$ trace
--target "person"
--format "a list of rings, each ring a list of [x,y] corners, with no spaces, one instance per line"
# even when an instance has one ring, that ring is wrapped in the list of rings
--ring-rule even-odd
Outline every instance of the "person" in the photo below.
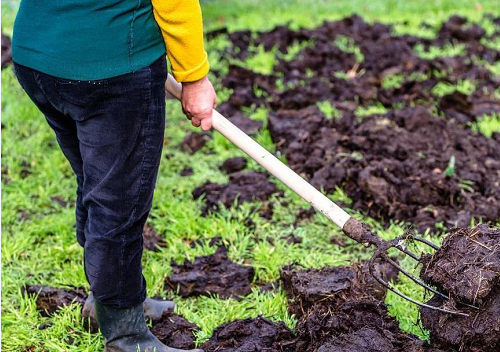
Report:
[[[198,0],[68,0],[62,1],[22,0],[14,27],[12,46],[14,70],[19,82],[54,131],[59,145],[75,173],[77,182],[76,223],[76,239],[84,249],[84,269],[92,294],[87,306],[94,310],[108,352],[128,352],[145,351],[168,352],[182,351],[162,344],[147,328],[143,309],[160,312],[173,306],[146,299],[146,284],[141,265],[143,246],[142,232],[151,207],[164,138],[165,106],[166,54],[171,65],[172,74],[183,85],[182,100],[183,110],[194,126],[210,129],[212,109],[216,107],[216,95],[207,75],[210,66],[203,45],[202,13]]]

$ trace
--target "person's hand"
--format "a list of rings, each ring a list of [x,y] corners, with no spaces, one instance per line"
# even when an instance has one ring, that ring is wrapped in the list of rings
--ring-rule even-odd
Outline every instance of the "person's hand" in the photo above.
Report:
[[[217,104],[217,98],[213,86],[206,75],[204,78],[194,82],[186,82],[182,83],[183,88],[181,97],[181,101],[184,113],[191,121],[193,126],[197,127],[201,126],[202,130],[209,130],[212,126],[212,110],[216,108]]]

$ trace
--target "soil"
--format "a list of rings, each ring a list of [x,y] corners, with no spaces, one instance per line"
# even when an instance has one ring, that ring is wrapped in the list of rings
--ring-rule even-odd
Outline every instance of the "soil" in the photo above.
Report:
[[[354,201],[352,207],[363,210],[368,215],[384,221],[391,219],[413,222],[419,230],[436,229],[435,224],[441,222],[450,227],[469,225],[471,220],[494,221],[500,217],[500,187],[497,182],[500,176],[500,134],[490,139],[471,130],[468,124],[483,114],[500,113],[500,99],[497,95],[500,79],[470,58],[477,58],[492,64],[500,59],[500,51],[487,48],[480,42],[486,38],[486,33],[481,27],[455,15],[442,25],[435,40],[405,35],[393,35],[391,26],[378,23],[369,24],[357,15],[333,22],[326,22],[317,28],[293,30],[283,26],[253,35],[247,31],[234,32],[228,36],[233,46],[224,54],[242,59],[252,54],[256,45],[262,44],[266,51],[274,47],[284,53],[291,44],[309,42],[290,62],[278,58],[272,75],[264,75],[230,64],[228,75],[221,82],[234,92],[223,106],[228,115],[241,115],[242,107],[263,106],[269,109],[268,124],[272,139],[293,169],[312,181],[313,185],[331,192],[340,185]],[[417,56],[415,49],[418,43],[427,51],[432,45],[464,44],[466,55],[428,60]],[[439,84],[454,84],[466,79],[474,83],[475,89],[467,95],[457,91],[440,96],[432,90]],[[390,109],[389,113],[360,117],[356,112],[358,108],[378,105]],[[329,102],[340,114],[340,118],[327,118],[315,105],[324,101]],[[392,87],[383,84],[396,75],[401,76],[401,82]],[[343,49],[334,42],[343,37],[351,46],[350,50]],[[353,53],[356,46],[363,57],[362,61]],[[446,170],[453,156],[456,168]],[[444,119],[429,111],[445,115]],[[257,97],[255,87],[261,92]],[[225,35],[223,30],[216,35]]]
[[[12,63],[11,39],[3,33],[1,33],[1,69],[3,69]]]
[[[274,183],[270,182],[267,175],[263,173],[251,171],[245,172],[235,172],[230,175],[228,184],[216,184],[211,182],[207,182],[193,191],[193,198],[197,199],[203,196],[206,204],[202,209],[202,213],[205,217],[210,211],[218,211],[220,203],[228,208],[236,203],[239,205],[245,202],[258,201],[262,201],[267,200],[272,194],[279,192]]]
[[[194,174],[194,170],[190,167],[184,167],[179,173],[179,175],[185,177],[192,176]]]
[[[238,172],[246,168],[247,164],[247,160],[243,157],[234,157],[228,159],[224,161],[220,167],[221,170],[227,174],[231,174],[237,172]]]
[[[180,265],[172,262],[172,274],[165,279],[165,290],[172,290],[181,296],[186,297],[204,295],[218,295],[220,299],[235,298],[248,295],[251,291],[251,285],[254,274],[254,269],[250,266],[239,265],[228,259],[227,248],[220,246],[217,250],[215,254],[196,258],[193,262],[185,261],[185,263]]]
[[[261,317],[251,318],[243,320],[238,320],[224,324],[215,329],[213,335],[202,347],[205,352],[295,352],[292,332],[282,323],[276,323]]]
[[[163,316],[160,320],[154,321],[151,331],[160,341],[169,347],[181,349],[191,349],[195,348],[195,337],[194,333],[200,329],[196,324],[191,323],[181,316],[175,315],[170,316]]]
[[[431,331],[431,339],[437,346],[448,346],[474,352],[500,350],[500,231],[492,229],[485,225],[479,225],[472,229],[454,229],[445,239],[442,246],[436,253],[422,257],[423,266],[421,272],[421,276],[424,281],[436,286],[440,290],[449,294],[451,299],[446,302],[436,296],[426,303],[432,305],[452,309],[457,309],[469,315],[468,317],[447,315],[433,310],[421,308],[421,319],[424,327]],[[458,302],[469,302],[477,306],[478,310],[463,306]]]
[[[150,223],[146,223],[143,230],[143,245],[145,249],[153,251],[158,251],[160,246],[161,247],[165,247],[166,243],[164,239],[156,232],[152,224]]]
[[[36,305],[38,310],[42,316],[47,317],[52,315],[60,309],[73,304],[78,304],[83,305],[87,297],[87,294],[85,290],[81,288],[69,289],[62,289],[39,285],[26,285],[23,289],[24,293],[31,296],[36,297]]]
[[[183,141],[181,144],[181,150],[192,154],[196,152],[205,146],[207,142],[210,137],[210,134],[206,132],[192,132],[184,137]]]
[[[440,249],[432,255],[423,256],[421,260],[423,265],[420,276],[423,280],[450,294],[458,300],[479,304],[490,294],[494,287],[500,284],[500,231],[490,228],[486,225],[479,225],[472,229],[467,228],[453,229],[444,241]]]
[[[302,315],[318,301],[334,306],[346,300],[361,300],[371,298],[382,301],[385,297],[386,289],[382,286],[370,275],[369,270],[368,261],[357,265],[349,266],[330,267],[319,269],[298,270],[290,266],[286,266],[280,271],[280,275],[283,286],[289,300],[289,311],[294,314],[298,315]],[[390,264],[384,262],[378,261],[375,268],[375,272],[382,276],[383,279],[387,281],[396,280],[398,273]]]

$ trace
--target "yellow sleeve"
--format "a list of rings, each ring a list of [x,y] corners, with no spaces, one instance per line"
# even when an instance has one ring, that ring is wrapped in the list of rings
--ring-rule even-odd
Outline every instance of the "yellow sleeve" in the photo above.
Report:
[[[172,73],[178,82],[190,82],[198,80],[204,77],[209,72],[209,64],[207,54],[204,49],[203,38],[203,28],[201,7],[198,0],[152,0],[153,12],[156,20],[161,30],[167,49],[167,53],[172,69]]]

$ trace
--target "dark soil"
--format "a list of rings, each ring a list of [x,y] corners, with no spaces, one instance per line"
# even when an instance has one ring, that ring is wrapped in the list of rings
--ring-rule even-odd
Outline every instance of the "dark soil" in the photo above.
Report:
[[[190,167],[186,167],[184,168],[179,172],[180,176],[186,177],[188,176],[192,176],[194,173],[193,169]]]
[[[210,136],[207,132],[192,132],[184,137],[183,141],[181,145],[181,150],[182,150],[189,153],[194,153],[199,150],[205,146]]]
[[[151,331],[161,342],[170,347],[182,349],[191,349],[195,348],[195,338],[194,333],[200,329],[196,324],[191,323],[181,316],[175,315],[170,316],[163,316],[160,320],[154,321]]]
[[[156,232],[152,224],[150,223],[146,223],[144,228],[143,231],[143,245],[145,249],[153,251],[159,251],[158,247],[165,247],[166,243],[164,239]]]
[[[274,183],[270,182],[266,174],[252,171],[246,172],[238,172],[230,175],[228,184],[217,184],[208,182],[197,188],[193,191],[193,198],[197,199],[204,196],[206,204],[202,209],[202,214],[205,215],[209,212],[218,210],[221,203],[228,208],[236,203],[241,204],[245,202],[256,201],[262,201],[266,200],[273,194],[278,192]]]
[[[83,305],[87,297],[87,294],[85,290],[80,288],[70,289],[60,289],[47,286],[37,285],[26,285],[23,289],[24,293],[31,296],[36,297],[36,302],[37,308],[41,315],[45,317],[53,315],[57,311],[62,308],[74,304],[78,304]]]
[[[287,147],[286,152],[287,158],[292,167],[309,176],[314,186],[332,193],[337,185],[343,185],[348,195],[354,200],[353,207],[366,211],[368,215],[378,218],[410,221],[417,225],[419,231],[434,227],[436,222],[444,222],[449,226],[468,226],[472,218],[494,221],[500,217],[500,188],[497,181],[500,177],[500,142],[472,132],[451,121],[447,121],[431,114],[424,108],[407,108],[390,112],[383,116],[372,116],[346,127],[345,120],[326,120],[315,106],[303,110],[293,111],[283,111],[270,115],[269,119],[271,133],[275,142]],[[453,173],[449,175],[444,172],[453,156],[456,162]],[[464,186],[464,180],[470,184],[470,188]]]
[[[237,172],[238,172],[246,168],[247,164],[247,160],[243,157],[234,157],[228,159],[224,161],[220,167],[221,170],[227,174],[231,174]]]
[[[289,312],[296,314],[299,319],[296,329],[297,333],[295,341],[296,351],[313,352],[349,352],[353,351],[369,352],[373,351],[402,352],[411,352],[437,351],[424,342],[409,334],[403,333],[399,328],[397,320],[389,315],[383,302],[386,291],[370,275],[368,271],[367,262],[351,267],[340,267],[294,271],[287,268],[283,269],[281,275],[283,286],[289,299]],[[394,280],[398,274],[391,265],[379,262],[376,271],[386,280]]]
[[[293,314],[302,315],[312,306],[319,301],[334,306],[346,300],[360,300],[372,298],[379,300],[383,300],[387,290],[382,286],[370,275],[369,270],[368,262],[364,262],[359,265],[333,267],[318,269],[298,270],[289,266],[283,268],[280,273],[281,279],[289,301],[289,309]],[[387,281],[396,280],[398,273],[390,264],[379,261],[376,265],[375,272],[381,275]]]
[[[177,292],[180,296],[184,297],[204,295],[218,295],[221,299],[230,298],[236,298],[247,295],[251,292],[251,284],[254,274],[254,269],[251,267],[237,264],[228,259],[227,248],[223,247],[219,247],[215,254],[196,258],[193,262],[186,261],[183,265],[172,263],[172,274],[165,281],[165,289]]]
[[[459,309],[463,312],[469,314],[469,317],[455,316],[440,313],[433,310],[422,308],[421,313],[422,324],[431,331],[431,340],[438,345],[448,346],[474,352],[500,350],[500,231],[492,229],[485,225],[479,225],[472,229],[455,229],[446,237],[441,248],[435,254],[422,257],[423,266],[421,276],[423,280],[435,286],[443,292],[448,292],[452,299],[446,302],[435,296],[427,304],[452,309]],[[475,304],[480,310],[465,307],[456,302],[469,302]]]
[[[311,180],[313,185],[331,192],[340,185],[354,201],[353,206],[382,221],[393,219],[413,222],[420,231],[434,227],[439,221],[450,227],[468,226],[473,218],[492,222],[500,217],[500,152],[500,135],[494,135],[492,139],[472,132],[467,125],[483,115],[500,112],[500,100],[494,92],[500,87],[500,80],[483,67],[473,63],[475,58],[494,63],[500,59],[500,51],[486,48],[480,42],[487,34],[482,28],[458,16],[453,16],[439,29],[436,39],[393,35],[391,26],[378,23],[369,24],[357,15],[339,21],[326,22],[318,28],[293,30],[281,25],[272,31],[253,34],[244,31],[228,34],[232,45],[225,54],[240,58],[252,55],[254,46],[262,44],[267,51],[274,47],[284,53],[291,44],[313,40],[312,44],[305,47],[289,63],[279,58],[274,70],[280,74],[266,76],[232,64],[221,83],[234,91],[223,108],[228,115],[242,115],[241,107],[264,106],[270,109],[268,124],[273,141],[285,155],[291,167]],[[464,44],[466,55],[428,60],[419,57],[414,50],[415,44],[421,44],[426,50],[433,46],[451,44]],[[456,91],[441,97],[434,94],[432,89],[439,83],[453,84],[466,79],[474,83],[476,88],[470,96]],[[361,117],[355,115],[356,109],[381,104],[391,111],[386,114]],[[341,36],[348,37],[352,47],[357,46],[364,58],[361,62],[351,51],[346,52],[334,43]],[[326,100],[341,114],[341,118],[327,119],[315,105]],[[387,88],[383,83],[396,75],[401,75],[402,83]],[[454,170],[446,170],[452,156],[457,161]],[[428,111],[437,111],[444,115],[444,119]],[[255,95],[255,87],[263,94]],[[332,74],[339,71],[344,77]],[[216,35],[225,35],[223,30]]]
[[[423,280],[449,293],[458,300],[480,305],[483,301],[500,282],[500,231],[490,228],[486,225],[479,225],[472,229],[464,228],[452,230],[443,243],[441,249],[432,255],[427,255],[422,257],[423,266],[420,275]]]
[[[11,40],[7,35],[3,33],[1,33],[1,69],[3,69],[13,62],[12,61]]]
[[[261,317],[238,320],[224,324],[215,329],[213,336],[202,346],[205,352],[295,352],[292,332],[282,323],[276,323]]]

